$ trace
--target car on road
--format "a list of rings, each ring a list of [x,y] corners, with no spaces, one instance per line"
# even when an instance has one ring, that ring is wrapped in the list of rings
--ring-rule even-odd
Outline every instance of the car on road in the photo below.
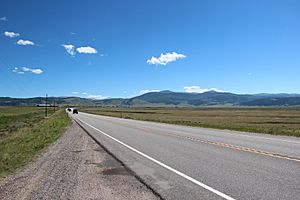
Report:
[[[73,108],[73,114],[78,114],[78,110],[75,108]]]

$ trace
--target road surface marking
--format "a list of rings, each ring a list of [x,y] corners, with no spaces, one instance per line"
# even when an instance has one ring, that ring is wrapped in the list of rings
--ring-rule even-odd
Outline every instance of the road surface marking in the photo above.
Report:
[[[203,140],[187,136],[183,136],[176,134],[170,133],[166,133],[166,134],[183,139],[189,140],[202,143],[213,145],[236,150],[241,151],[258,154],[261,155],[272,157],[288,160],[298,162],[300,163],[300,159],[299,158],[283,155],[276,153],[259,150],[252,148],[234,145],[220,142],[216,142],[205,140]]]
[[[181,172],[159,161],[145,154],[134,148],[115,138],[106,133],[87,123],[77,118],[80,122],[85,124],[104,135],[109,138],[122,145],[140,155],[163,167],[184,178],[205,189],[227,200],[235,200],[235,199],[203,183]]]
[[[226,143],[210,141],[208,140],[204,140],[197,138],[188,136],[184,136],[180,135],[175,132],[169,133],[171,132],[162,132],[163,135],[168,135],[174,137],[201,143],[213,145],[225,148],[233,149],[234,150],[246,152],[265,156],[293,161],[300,163],[300,159],[295,157],[284,155],[282,155],[278,153],[271,152],[260,150],[253,148],[235,145]],[[101,119],[101,120],[114,124],[122,126],[129,128],[132,128],[140,130],[151,133],[155,132],[155,130],[152,131],[151,129],[138,127],[133,125],[127,125],[122,123],[109,121],[110,120]]]

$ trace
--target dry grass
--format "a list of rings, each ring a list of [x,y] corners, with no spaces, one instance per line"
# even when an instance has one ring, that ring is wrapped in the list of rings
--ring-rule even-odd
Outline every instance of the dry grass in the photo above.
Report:
[[[5,136],[6,135],[18,130],[18,129],[27,127],[31,127],[35,124],[43,120],[44,118],[45,113],[44,108],[32,107],[0,107],[0,138]],[[49,115],[53,114],[53,109],[49,109]]]
[[[44,110],[39,108],[19,107],[9,107],[3,108],[0,108],[0,151],[0,178],[4,177],[9,174],[12,173],[32,160],[33,160],[38,153],[57,139],[65,130],[70,121],[64,110],[57,111],[48,118],[44,118]]]
[[[183,125],[204,127],[213,128],[252,132],[272,134],[277,135],[287,135],[300,137],[300,108],[86,108],[82,111],[97,114],[118,117],[132,119],[167,123]]]

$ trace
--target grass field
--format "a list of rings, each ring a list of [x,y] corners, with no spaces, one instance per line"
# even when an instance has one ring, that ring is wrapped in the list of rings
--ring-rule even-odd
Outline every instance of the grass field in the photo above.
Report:
[[[70,120],[66,115],[64,110],[60,110],[54,113],[51,108],[49,111],[50,113],[49,119],[44,117],[44,108],[26,107],[0,107],[0,178],[5,176],[13,172],[35,158],[35,157],[39,152],[57,139],[65,130]]]
[[[160,122],[173,124],[193,126],[212,128],[233,130],[251,132],[264,133],[278,135],[284,135],[300,137],[300,108],[84,108],[83,111],[95,114],[140,120]]]
[[[26,127],[30,127],[34,125],[36,123],[44,119],[45,113],[45,112],[44,108],[32,107],[0,107],[0,138],[7,134],[9,134],[21,128]],[[53,114],[53,109],[48,109],[49,113],[49,115]]]

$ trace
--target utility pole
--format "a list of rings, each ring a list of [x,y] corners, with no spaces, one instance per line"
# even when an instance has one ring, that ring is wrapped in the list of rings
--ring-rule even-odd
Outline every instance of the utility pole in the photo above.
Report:
[[[47,117],[48,113],[48,95],[46,93],[46,100],[45,113],[45,117]]]
[[[54,111],[54,113],[56,109],[55,106],[55,102],[56,104],[55,99],[54,97],[54,104],[53,102]]]

